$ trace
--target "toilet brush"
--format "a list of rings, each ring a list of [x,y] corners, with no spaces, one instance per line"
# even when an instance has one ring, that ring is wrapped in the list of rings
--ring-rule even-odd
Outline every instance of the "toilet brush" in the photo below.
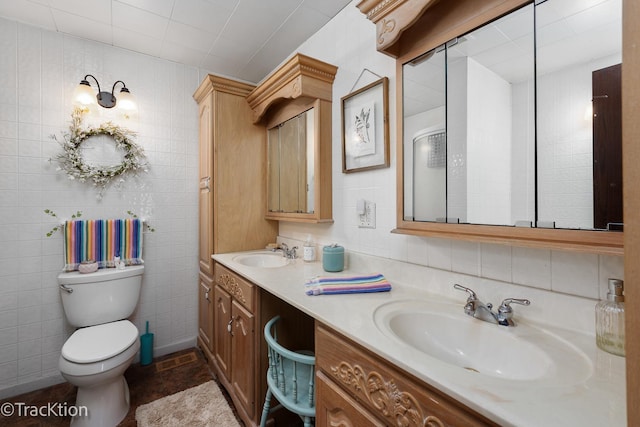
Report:
[[[153,342],[154,334],[149,332],[149,323],[150,322],[146,321],[146,333],[140,336],[141,347],[140,348],[140,364],[143,366],[151,364],[153,359]]]

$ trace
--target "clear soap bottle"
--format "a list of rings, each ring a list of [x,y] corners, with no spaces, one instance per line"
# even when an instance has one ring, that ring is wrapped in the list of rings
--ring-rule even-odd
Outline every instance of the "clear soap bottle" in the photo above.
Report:
[[[607,295],[607,299],[596,304],[596,340],[597,346],[603,350],[616,355],[625,356],[625,331],[624,308],[623,281],[618,279],[609,279],[608,284],[609,289]]]

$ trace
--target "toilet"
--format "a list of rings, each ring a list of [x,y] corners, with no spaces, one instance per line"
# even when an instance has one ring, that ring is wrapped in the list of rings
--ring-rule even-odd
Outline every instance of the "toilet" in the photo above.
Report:
[[[134,312],[139,299],[144,265],[133,265],[123,269],[105,268],[89,274],[82,274],[76,271],[59,274],[58,279],[63,307],[68,322],[77,329],[64,343],[59,361],[59,368],[62,375],[68,382],[78,387],[75,408],[87,407],[86,414],[79,410],[79,416],[72,418],[71,426],[114,427],[128,414],[130,403],[128,386],[123,374],[133,361],[140,347],[139,333],[135,325],[126,319]]]

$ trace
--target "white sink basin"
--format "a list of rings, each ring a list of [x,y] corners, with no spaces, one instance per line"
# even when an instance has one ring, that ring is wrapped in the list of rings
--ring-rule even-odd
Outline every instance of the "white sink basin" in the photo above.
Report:
[[[376,326],[386,335],[424,354],[447,364],[478,374],[513,381],[542,381],[553,384],[578,382],[590,377],[593,368],[587,356],[569,342],[545,330],[521,323],[514,327],[501,326],[476,319],[464,314],[462,304],[454,304],[412,300],[388,303],[377,308],[374,315]]]
[[[275,268],[287,265],[289,260],[287,258],[283,257],[281,253],[259,252],[257,253],[251,253],[239,255],[233,258],[233,261],[246,266],[264,268]]]

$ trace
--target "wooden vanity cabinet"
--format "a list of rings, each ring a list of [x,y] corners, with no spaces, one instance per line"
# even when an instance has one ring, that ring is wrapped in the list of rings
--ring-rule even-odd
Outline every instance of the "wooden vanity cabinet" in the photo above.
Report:
[[[263,337],[264,325],[275,315],[281,315],[281,324],[278,330],[278,341],[289,348],[313,350],[314,340],[314,320],[307,315],[257,286],[233,271],[218,263],[214,263],[214,285],[211,295],[213,310],[213,342],[214,354],[211,365],[221,384],[228,391],[239,415],[246,427],[259,425],[266,391],[266,373],[268,366],[268,356],[266,343]],[[300,419],[283,410],[275,412],[276,425],[289,425]]]
[[[256,382],[256,374],[259,367],[259,361],[255,354],[260,345],[258,340],[261,336],[256,329],[255,313],[258,300],[258,288],[254,285],[220,264],[214,264],[215,285],[214,292],[214,365],[217,369],[219,379],[228,391],[242,419],[254,420],[257,410],[256,404],[258,389]]]
[[[198,303],[199,303],[198,322],[198,339],[202,344],[202,346],[208,349],[213,348],[213,290],[212,280],[200,271],[199,276]]]
[[[199,325],[198,344],[208,359],[213,359],[214,345],[212,332],[214,311],[211,301],[213,297],[213,265],[211,254],[264,248],[269,242],[274,242],[277,234],[277,222],[265,220],[264,209],[266,198],[264,185],[266,174],[264,159],[266,155],[264,127],[253,124],[252,111],[245,98],[255,87],[251,85],[208,74],[193,95],[198,105],[199,139],[199,249]]]
[[[317,398],[316,427],[343,426],[374,426],[397,425],[445,427],[498,426],[496,424],[453,399],[407,373],[329,328],[317,322],[315,334],[317,381]]]

